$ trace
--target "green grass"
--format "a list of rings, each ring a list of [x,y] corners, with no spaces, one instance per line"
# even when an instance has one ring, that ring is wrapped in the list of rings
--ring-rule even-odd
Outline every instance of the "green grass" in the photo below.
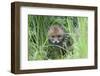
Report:
[[[28,60],[43,60],[48,59],[47,54],[49,51],[49,49],[54,51],[53,54],[51,53],[52,58],[54,56],[56,56],[57,59],[74,59],[78,58],[78,59],[82,58],[86,58],[88,54],[88,40],[87,42],[88,32],[87,34],[88,30],[88,18],[86,17],[77,17],[65,16],[67,17],[63,16],[44,16],[32,15],[28,15]],[[74,41],[73,46],[74,50],[73,48],[73,55],[69,53],[70,54],[66,54],[66,56],[61,56],[59,57],[55,50],[49,46],[53,46],[48,43],[48,38],[47,33],[50,26],[54,24],[58,24],[64,27],[65,30],[69,32]]]

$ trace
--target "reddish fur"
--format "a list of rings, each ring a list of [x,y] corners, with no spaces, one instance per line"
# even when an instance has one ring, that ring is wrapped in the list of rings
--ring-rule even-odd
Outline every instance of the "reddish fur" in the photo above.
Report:
[[[57,26],[51,26],[48,32],[48,35],[51,36],[63,35],[64,33],[63,29],[61,27]]]

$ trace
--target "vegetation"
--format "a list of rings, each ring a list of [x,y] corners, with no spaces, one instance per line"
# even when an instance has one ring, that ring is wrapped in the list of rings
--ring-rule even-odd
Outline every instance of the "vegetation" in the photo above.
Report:
[[[86,17],[81,17],[65,16],[46,16],[32,15],[28,15],[28,60],[43,60],[47,59],[46,60],[50,58],[47,57],[47,53],[50,51],[48,50],[53,48],[50,48],[51,45],[48,43],[48,39],[47,32],[49,27],[54,24],[58,24],[64,27],[65,30],[69,32],[74,41],[73,46],[73,54],[67,53],[69,54],[65,54],[67,55],[63,57],[64,56],[62,56],[56,59],[67,59],[86,58],[88,54],[88,40],[87,42],[88,32],[87,34],[88,30],[88,25],[87,21],[88,23],[88,18]],[[53,49],[54,52],[52,55],[52,52],[51,54],[52,56],[57,56],[59,55],[55,53],[55,52],[57,51]],[[56,54],[54,55],[54,54],[54,53]]]

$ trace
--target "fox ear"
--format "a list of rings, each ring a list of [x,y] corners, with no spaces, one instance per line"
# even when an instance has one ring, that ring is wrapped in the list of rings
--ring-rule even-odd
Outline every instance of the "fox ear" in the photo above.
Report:
[[[66,33],[68,31],[65,30],[64,25],[61,25],[60,28]]]
[[[54,25],[49,25],[47,28],[48,30],[54,27]]]
[[[47,31],[49,31],[52,26],[51,25],[47,27]]]

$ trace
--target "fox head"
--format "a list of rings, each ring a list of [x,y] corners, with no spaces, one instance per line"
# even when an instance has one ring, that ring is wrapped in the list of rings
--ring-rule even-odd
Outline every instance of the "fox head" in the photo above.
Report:
[[[53,26],[51,26],[48,31],[48,38],[50,43],[55,44],[60,44],[64,39],[64,37],[65,33],[62,27],[55,25]]]

